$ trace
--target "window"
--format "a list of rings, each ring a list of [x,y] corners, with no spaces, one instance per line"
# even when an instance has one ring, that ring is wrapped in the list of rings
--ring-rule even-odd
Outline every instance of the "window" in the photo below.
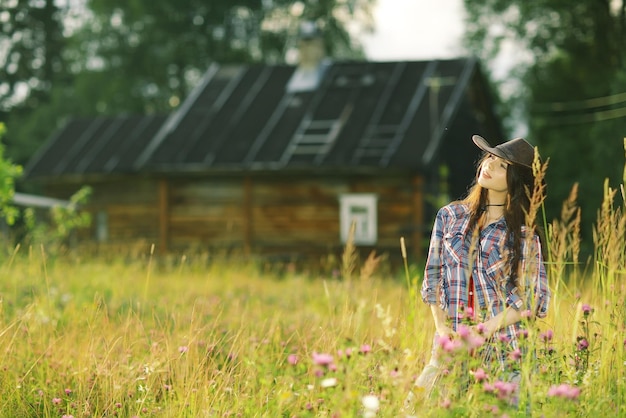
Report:
[[[102,210],[97,212],[96,217],[96,238],[97,242],[106,242],[108,239],[108,216],[106,212]]]
[[[354,232],[354,245],[372,245],[376,243],[377,239],[377,196],[373,194],[347,194],[340,196],[340,228],[341,240],[344,244],[347,242],[351,226],[354,222],[355,227]]]

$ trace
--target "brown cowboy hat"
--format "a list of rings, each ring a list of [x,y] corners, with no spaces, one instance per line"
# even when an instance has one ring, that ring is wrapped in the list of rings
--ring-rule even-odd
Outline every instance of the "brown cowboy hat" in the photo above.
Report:
[[[531,167],[534,160],[534,147],[522,138],[518,138],[507,141],[492,148],[490,145],[485,139],[478,135],[473,135],[472,139],[475,144],[484,151],[506,160],[512,163],[528,167]]]

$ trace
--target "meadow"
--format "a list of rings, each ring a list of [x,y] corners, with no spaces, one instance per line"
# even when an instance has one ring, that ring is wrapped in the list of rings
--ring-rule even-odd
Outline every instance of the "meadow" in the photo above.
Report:
[[[337,271],[323,275],[290,270],[280,272],[258,260],[202,254],[193,257],[161,258],[150,252],[131,257],[82,257],[78,252],[50,256],[44,247],[16,248],[4,252],[0,266],[0,348],[1,352],[0,417],[437,417],[454,416],[497,417],[626,416],[626,314],[625,310],[626,224],[622,193],[607,187],[594,232],[594,256],[579,262],[579,214],[574,187],[559,219],[545,225],[548,233],[548,264],[552,297],[548,318],[528,321],[525,344],[529,354],[522,359],[522,380],[519,407],[512,407],[507,384],[472,367],[470,372],[451,367],[441,381],[441,391],[406,406],[405,401],[429,356],[434,329],[429,308],[420,299],[421,268],[405,258],[405,271],[390,277],[380,265],[382,258],[357,259],[354,247],[348,244]],[[451,355],[470,365],[472,355],[461,345]]]

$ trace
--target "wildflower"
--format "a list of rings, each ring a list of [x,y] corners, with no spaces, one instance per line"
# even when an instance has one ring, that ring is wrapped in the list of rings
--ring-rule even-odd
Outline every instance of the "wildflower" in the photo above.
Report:
[[[363,344],[360,349],[360,353],[362,354],[366,354],[370,352],[371,352],[371,346],[367,344]]]
[[[123,405],[119,402],[118,401],[115,405],[116,408],[120,409],[122,406]]]
[[[479,368],[472,373],[477,382],[480,382],[486,379],[487,378],[487,374],[486,373],[482,368]]]
[[[505,334],[499,334],[498,337],[499,341],[503,343],[507,343],[510,342],[510,338]]]
[[[503,399],[509,397],[510,395],[514,393],[517,387],[515,383],[510,382],[496,381],[494,385],[495,390],[497,390],[499,399]]]
[[[287,359],[289,364],[294,365],[295,365],[298,363],[298,359],[297,355],[293,354],[290,354]]]
[[[67,388],[64,390],[65,394],[69,396],[72,392],[72,390],[68,388]]]
[[[314,352],[312,356],[314,364],[322,366],[327,366],[333,363],[334,361],[333,356],[329,354],[323,353],[318,353]]]
[[[533,315],[532,314],[531,310],[524,310],[520,313],[522,318],[529,318]]]
[[[441,402],[441,408],[442,406],[445,410],[446,409],[450,408],[451,404],[451,401],[448,397]]]
[[[362,398],[362,404],[366,411],[377,412],[380,406],[380,402],[378,398],[374,395],[367,395]]]
[[[580,338],[577,345],[577,349],[580,351],[583,351],[587,349],[589,345],[588,341],[584,338]]]
[[[522,356],[521,350],[519,348],[515,348],[509,355],[511,359],[515,361],[520,359]]]
[[[461,342],[459,341],[451,340],[449,336],[439,336],[437,340],[438,343],[441,348],[446,352],[450,353],[457,350],[461,346]]]
[[[336,378],[332,377],[331,378],[327,378],[321,381],[321,384],[320,382],[321,387],[326,388],[333,387],[337,385],[338,381]]]
[[[60,398],[56,398],[56,397],[52,399],[52,403],[55,405],[59,405],[62,401]]]
[[[188,347],[186,346],[179,346],[178,350],[179,352],[179,353],[183,354],[187,352],[188,351]]]
[[[548,330],[545,332],[540,333],[540,338],[543,342],[547,342],[551,341],[553,337],[553,333],[552,330]]]
[[[64,418],[74,418],[74,416],[69,414],[65,414],[61,417]]]
[[[588,316],[589,314],[593,312],[593,310],[590,305],[586,304],[583,304],[581,309],[584,315],[584,316]]]
[[[164,384],[164,389],[167,391],[171,391],[172,387],[170,384]]]
[[[346,357],[349,358],[351,357],[353,350],[352,348],[346,348],[345,353]]]
[[[476,349],[484,344],[485,340],[483,337],[478,336],[474,336],[469,339],[468,343],[470,350]]]
[[[551,386],[548,391],[548,396],[555,397],[559,397],[567,399],[574,400],[578,398],[580,394],[580,388],[573,386],[563,383],[563,384]]]
[[[486,329],[484,323],[480,323],[476,325],[476,329],[479,334],[484,334],[484,333]]]
[[[457,330],[457,334],[462,338],[465,339],[469,337],[471,335],[470,328],[464,325],[460,325]]]

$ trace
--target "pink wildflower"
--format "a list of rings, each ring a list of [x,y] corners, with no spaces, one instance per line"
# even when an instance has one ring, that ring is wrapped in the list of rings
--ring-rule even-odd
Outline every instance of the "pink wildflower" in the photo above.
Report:
[[[567,399],[574,400],[578,398],[580,394],[580,388],[573,386],[563,383],[563,384],[551,386],[548,391],[548,396],[555,397],[559,397]]]
[[[521,311],[521,317],[524,318],[529,318],[533,315],[532,314],[531,310],[525,310]]]
[[[363,344],[360,349],[360,353],[362,354],[366,354],[370,352],[371,352],[371,346],[367,344]]]
[[[509,397],[510,395],[514,393],[517,387],[515,383],[510,382],[496,381],[494,384],[494,388],[497,390],[499,399],[503,399]]]
[[[512,360],[519,360],[522,356],[521,350],[518,348],[517,348],[513,350],[509,355]]]
[[[473,372],[474,377],[478,383],[486,379],[487,377],[487,375],[485,371],[481,368],[480,368]]]
[[[179,352],[179,353],[183,354],[187,352],[188,351],[188,347],[186,346],[179,346],[178,350]]]
[[[318,353],[314,352],[312,356],[314,364],[322,366],[327,366],[333,363],[334,360],[332,355],[324,353]]]
[[[583,304],[581,309],[584,315],[587,316],[591,313],[593,312],[593,310],[590,305],[586,304]]]
[[[72,392],[72,390],[68,388],[67,387],[64,391],[66,395],[70,395]]]
[[[442,406],[445,410],[446,409],[450,408],[451,404],[451,400],[447,398],[441,402],[441,408]]]
[[[548,330],[545,332],[540,333],[540,339],[544,342],[548,342],[552,340],[553,336],[553,332],[552,330]]]
[[[61,404],[62,400],[63,399],[57,398],[56,397],[52,399],[52,403],[55,405],[57,405]]]
[[[289,364],[294,365],[295,365],[298,363],[298,359],[297,355],[293,354],[290,354],[287,359]]]
[[[496,392],[495,391],[496,389],[494,385],[490,383],[486,382],[483,385],[483,390],[488,393]]]
[[[457,333],[460,337],[464,339],[468,338],[471,334],[470,328],[464,325],[460,325],[457,329]]]
[[[588,341],[584,338],[582,338],[578,341],[577,348],[579,351],[583,351],[587,349],[589,345]]]
[[[347,358],[350,358],[352,354],[353,349],[351,348],[346,348],[345,353]]]
[[[473,336],[473,337],[469,339],[468,344],[470,349],[474,349],[478,348],[484,344],[485,343],[485,339],[483,337],[477,336]]]

